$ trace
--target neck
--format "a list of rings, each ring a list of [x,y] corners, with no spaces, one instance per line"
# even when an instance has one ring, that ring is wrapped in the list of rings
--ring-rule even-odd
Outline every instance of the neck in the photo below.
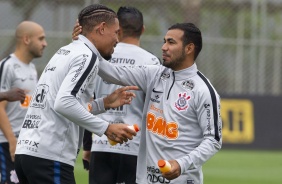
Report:
[[[140,47],[140,39],[136,38],[128,37],[124,37],[126,38],[122,38],[120,41],[120,42],[130,44],[135,45]]]
[[[25,51],[19,48],[17,48],[14,53],[17,58],[22,62],[26,64],[28,64],[32,61],[33,57],[30,55],[28,51]]]

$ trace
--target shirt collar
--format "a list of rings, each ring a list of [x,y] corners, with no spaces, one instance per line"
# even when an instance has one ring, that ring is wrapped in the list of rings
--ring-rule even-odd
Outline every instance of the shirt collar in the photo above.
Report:
[[[92,43],[91,41],[90,43],[90,39],[89,41],[85,36],[81,35],[79,35],[78,37],[78,41],[79,40],[86,44],[94,53],[100,55],[100,54],[97,49]]]
[[[193,77],[193,76],[197,75],[197,71],[198,71],[196,63],[193,64],[193,65],[189,67],[182,70],[176,71],[174,71],[175,75],[175,80],[181,80]]]

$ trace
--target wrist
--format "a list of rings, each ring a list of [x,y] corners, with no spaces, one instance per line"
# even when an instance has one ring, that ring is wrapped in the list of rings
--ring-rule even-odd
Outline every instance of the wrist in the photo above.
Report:
[[[14,135],[10,135],[12,136],[7,137],[7,139],[9,143],[9,144],[14,143],[18,142],[17,141],[17,139]]]
[[[104,107],[106,109],[110,108],[110,102],[109,104],[108,96],[104,98],[103,97]]]
[[[7,92],[2,92],[0,96],[0,97],[2,100],[6,100],[7,98]]]

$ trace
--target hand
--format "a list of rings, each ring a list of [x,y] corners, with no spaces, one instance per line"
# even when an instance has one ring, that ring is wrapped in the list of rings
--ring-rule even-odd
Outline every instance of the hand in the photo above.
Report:
[[[136,86],[125,86],[127,87],[122,87],[116,90],[108,96],[104,98],[104,105],[105,109],[110,108],[115,108],[121,106],[125,104],[131,104],[132,98],[136,96],[134,93],[126,91],[129,90],[136,90],[140,89]]]
[[[9,141],[9,150],[12,162],[13,161],[14,163],[15,157],[15,153],[16,149],[17,139],[18,138],[14,137],[10,140]]]
[[[168,172],[162,173],[162,176],[167,179],[170,180],[172,180],[180,176],[181,172],[181,168],[179,164],[176,160],[171,160],[167,161],[171,164],[171,170]]]
[[[122,144],[123,142],[127,142],[129,138],[131,141],[133,138],[133,136],[136,136],[136,132],[128,127],[128,125],[120,123],[116,124],[109,124],[108,128],[107,129],[104,134],[110,139],[114,141]]]
[[[80,26],[78,21],[77,19],[73,29],[72,38],[73,40],[77,40],[78,39],[78,35],[82,32],[82,26]]]
[[[83,156],[82,157],[84,169],[88,171],[89,170],[89,166],[90,162],[91,151],[83,151]]]
[[[25,99],[25,94],[24,90],[17,88],[12,88],[12,89],[6,92],[4,92],[5,94],[5,99],[8,101],[18,101],[18,100],[22,102],[20,103],[23,103]]]

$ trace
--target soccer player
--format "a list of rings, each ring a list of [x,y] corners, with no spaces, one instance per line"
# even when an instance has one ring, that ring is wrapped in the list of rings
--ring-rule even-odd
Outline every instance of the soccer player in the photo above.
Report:
[[[104,61],[100,63],[99,75],[108,82],[123,85],[137,85],[146,95],[142,123],[141,136],[137,166],[136,182],[139,184],[158,183],[164,183],[177,184],[181,183],[194,184],[202,184],[203,180],[202,165],[221,149],[222,142],[221,135],[222,124],[220,114],[220,97],[210,82],[198,69],[195,61],[202,48],[202,39],[201,32],[193,23],[177,23],[169,28],[164,38],[164,42],[162,49],[163,66],[152,65],[138,66],[128,66],[119,67]],[[165,173],[161,173],[157,164],[159,159],[163,159],[168,160],[172,167],[170,171]]]
[[[93,184],[97,183],[102,184],[107,184],[120,183],[131,184],[135,183],[136,177],[136,169],[140,138],[140,133],[137,133],[137,135],[134,139],[123,144],[118,144],[112,147],[109,143],[106,136],[101,137],[94,135],[92,147],[88,146],[91,151],[91,155],[89,175],[89,183]],[[160,64],[159,60],[157,57],[140,47],[140,35],[144,32],[143,15],[139,10],[133,7],[120,7],[117,13],[120,27],[119,34],[119,39],[120,41],[114,51],[112,58],[109,62],[115,65],[120,66],[156,65]],[[130,125],[137,124],[141,127],[143,109],[145,98],[145,93],[141,91],[136,92],[136,97],[130,106],[122,106],[118,108],[110,108],[104,113],[99,115],[99,117],[113,124],[121,123]],[[98,98],[106,96],[112,91],[113,91],[121,86],[103,81],[99,76],[94,80],[96,80],[97,87],[95,89],[95,96]],[[83,152],[85,156],[90,156],[89,151],[85,148],[87,151]],[[85,160],[89,160],[89,158],[84,158]],[[89,137],[91,140],[91,133]]]
[[[24,102],[25,97],[25,93],[24,90],[18,88],[14,88],[6,92],[0,92],[0,101],[4,101],[5,100],[11,102],[15,101],[19,101]]]
[[[21,129],[17,144],[15,160],[15,166],[18,177],[21,184],[39,184],[46,183],[75,184],[75,180],[73,171],[76,158],[82,142],[84,128],[94,133],[99,136],[105,135],[112,140],[121,143],[131,140],[137,133],[123,124],[111,124],[93,115],[104,111],[105,108],[115,108],[126,103],[130,103],[131,99],[134,95],[132,92],[126,92],[126,90],[134,90],[139,89],[135,86],[128,86],[119,89],[111,95],[105,98],[100,98],[91,102],[92,109],[87,110],[87,104],[93,95],[95,86],[94,80],[99,69],[99,65],[103,58],[110,59],[118,40],[119,25],[116,13],[112,10],[103,5],[94,4],[84,8],[79,14],[78,18],[79,22],[82,27],[82,35],[79,35],[79,39],[59,49],[50,60],[44,70],[38,82]]]
[[[31,62],[33,58],[41,57],[44,49],[47,45],[43,28],[37,23],[29,21],[24,21],[19,24],[16,29],[16,47],[14,52],[1,61],[0,72],[0,92],[7,92],[13,88],[20,88],[24,90],[25,94],[25,99],[23,103],[17,101],[13,102],[3,101],[0,102],[0,130],[1,128],[0,137],[0,153],[1,159],[0,161],[1,183],[14,183],[10,181],[10,174],[13,169],[14,171],[14,157],[18,135],[30,102],[31,96],[35,89],[38,80],[36,68]],[[22,97],[23,91],[18,91]]]

